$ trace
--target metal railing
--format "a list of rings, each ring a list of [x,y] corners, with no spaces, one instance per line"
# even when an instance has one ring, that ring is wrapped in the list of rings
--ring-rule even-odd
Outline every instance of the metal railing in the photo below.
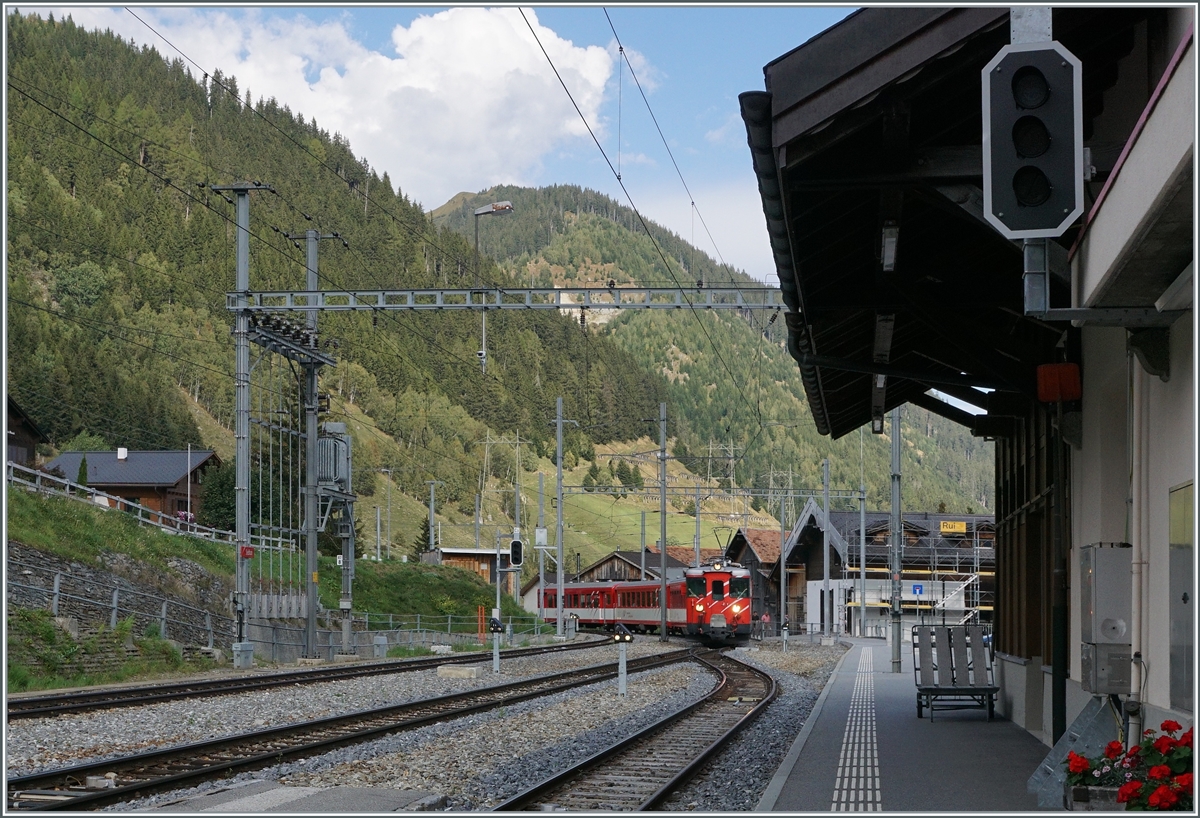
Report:
[[[133,616],[135,630],[141,634],[156,630],[161,637],[184,644],[211,648],[231,645],[236,635],[234,618],[158,595],[8,556],[7,563],[7,598],[10,606],[47,610],[54,616],[73,616],[83,625],[105,625],[114,632],[120,622]],[[349,653],[369,656],[374,649],[374,636],[386,635],[389,647],[430,648],[437,645],[468,647],[490,644],[490,635],[484,633],[481,641],[478,616],[414,614],[404,615],[352,610]],[[290,663],[306,653],[306,627],[298,624],[255,618],[248,623],[248,641],[255,643],[255,653],[260,659]],[[341,613],[326,609],[317,610],[323,626],[316,631],[316,654],[331,661],[348,651],[342,642]],[[503,617],[506,644],[517,644],[525,640],[553,634],[554,628],[532,615]]]
[[[88,503],[98,508],[119,509],[135,517],[140,525],[151,525],[172,534],[181,534],[211,541],[234,545],[236,533],[173,518],[166,512],[147,507],[118,496],[111,495],[65,478],[19,465],[10,460],[6,462],[6,478],[8,483],[47,495],[66,497],[76,501]]]
[[[168,598],[24,562],[10,557],[7,561],[8,579],[5,591],[10,604],[27,608],[48,609],[52,616],[74,616],[81,622],[90,623],[107,622],[109,629],[115,631],[121,621],[132,617],[136,627],[144,634],[155,628],[160,637],[191,645],[203,645],[211,649],[219,637],[233,639],[233,619]],[[35,577],[42,577],[46,584],[36,584]],[[26,582],[18,577],[31,577]]]

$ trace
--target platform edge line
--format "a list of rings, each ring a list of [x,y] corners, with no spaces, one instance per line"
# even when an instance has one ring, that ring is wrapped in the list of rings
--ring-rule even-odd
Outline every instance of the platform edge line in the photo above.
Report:
[[[802,729],[765,790],[763,795],[754,810],[756,812],[772,812],[786,781],[805,745],[815,723],[820,717],[828,693],[844,662],[856,645],[851,643],[839,642],[848,648],[830,674]],[[871,649],[871,645],[861,645],[865,649]]]

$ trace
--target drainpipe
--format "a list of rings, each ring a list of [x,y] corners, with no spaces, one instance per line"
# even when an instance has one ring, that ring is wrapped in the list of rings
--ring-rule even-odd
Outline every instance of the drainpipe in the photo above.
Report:
[[[1136,746],[1141,738],[1143,719],[1141,709],[1142,674],[1141,667],[1142,652],[1143,562],[1145,507],[1144,503],[1145,487],[1144,451],[1146,440],[1145,374],[1139,366],[1134,366],[1130,355],[1129,364],[1131,371],[1131,446],[1130,527],[1132,551],[1131,560],[1131,691],[1125,707],[1129,720],[1129,730],[1125,740],[1128,747]]]

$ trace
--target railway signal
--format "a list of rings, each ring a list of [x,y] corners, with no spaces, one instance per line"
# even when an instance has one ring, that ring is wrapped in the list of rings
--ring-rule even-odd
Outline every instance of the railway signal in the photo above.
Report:
[[[1082,68],[1080,60],[1057,41],[1012,43],[1003,47],[982,71],[984,201],[986,220],[1008,239],[1058,238],[1083,211]]]
[[[619,647],[618,690],[618,695],[625,696],[627,692],[627,645],[633,641],[633,635],[624,624],[617,623],[613,638]]]
[[[509,561],[511,566],[516,567],[521,566],[523,562],[523,542],[517,538],[510,542],[510,557]]]

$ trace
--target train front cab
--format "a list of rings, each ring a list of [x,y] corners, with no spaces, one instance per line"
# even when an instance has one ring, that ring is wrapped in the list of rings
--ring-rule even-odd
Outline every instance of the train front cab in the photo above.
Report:
[[[748,641],[751,628],[751,596],[749,571],[743,568],[705,567],[685,571],[687,594],[687,635],[718,642]]]

